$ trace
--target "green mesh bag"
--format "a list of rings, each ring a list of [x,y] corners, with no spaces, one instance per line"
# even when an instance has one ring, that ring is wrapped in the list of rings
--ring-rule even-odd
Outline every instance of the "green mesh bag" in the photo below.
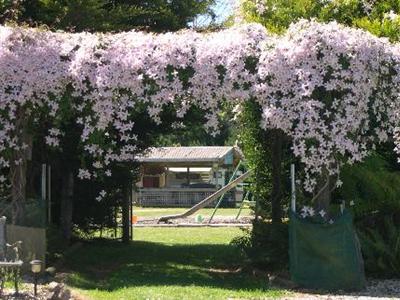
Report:
[[[353,226],[352,215],[347,210],[332,224],[321,223],[308,219],[302,219],[296,214],[290,213],[289,237],[290,272],[293,282],[305,288],[329,290],[362,290],[365,286],[365,278],[363,261],[361,253],[360,244]]]

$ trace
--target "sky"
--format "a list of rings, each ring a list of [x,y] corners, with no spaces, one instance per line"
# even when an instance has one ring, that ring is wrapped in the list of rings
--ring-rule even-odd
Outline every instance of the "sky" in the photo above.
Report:
[[[239,0],[218,0],[213,8],[217,16],[216,23],[221,23],[227,19],[233,13],[235,5]],[[196,26],[203,27],[209,25],[211,21],[211,19],[207,17],[201,16],[196,19],[195,27]]]
[[[215,11],[217,15],[217,21],[220,22],[224,21],[228,17],[233,13],[234,8],[235,4],[238,1],[232,0],[218,0],[216,5],[215,7]]]

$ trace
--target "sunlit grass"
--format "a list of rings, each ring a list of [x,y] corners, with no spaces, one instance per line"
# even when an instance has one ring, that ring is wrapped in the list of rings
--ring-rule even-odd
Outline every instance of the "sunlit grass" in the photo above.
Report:
[[[237,228],[134,228],[134,241],[127,245],[110,241],[97,241],[88,243],[71,255],[67,257],[68,267],[72,274],[69,279],[69,285],[91,299],[229,299],[262,299],[282,296],[286,291],[271,289],[268,285],[266,278],[256,277],[240,269],[243,263],[239,250],[229,243],[233,238],[243,233]]]

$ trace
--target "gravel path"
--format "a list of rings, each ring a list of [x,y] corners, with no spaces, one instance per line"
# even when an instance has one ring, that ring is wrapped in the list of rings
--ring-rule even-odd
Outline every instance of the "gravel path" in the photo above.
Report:
[[[167,223],[158,223],[158,218],[144,218],[140,219],[134,226],[139,227],[171,227],[178,226],[182,227],[189,226],[187,227],[194,226],[199,226],[197,227],[212,225],[220,227],[226,226],[228,227],[230,226],[247,227],[252,225],[253,217],[248,217],[244,216],[237,219],[235,217],[227,216],[217,216],[213,218],[211,224],[209,224],[209,217],[206,217],[199,222],[194,216],[181,219],[172,219]]]
[[[327,300],[352,300],[356,299],[361,300],[396,299],[400,299],[400,279],[394,280],[370,280],[367,287],[364,291],[356,293],[319,294],[304,291],[300,292],[299,291],[291,293],[287,296],[280,298],[286,300],[295,300],[299,299],[304,300],[318,300],[322,299]],[[22,293],[18,298],[11,294],[14,292],[8,289],[1,299],[12,300],[45,300],[49,299],[78,300],[87,300],[83,297],[74,293],[71,296],[69,290],[64,289],[63,285],[55,284],[50,283],[48,286],[39,286],[39,290],[40,296],[36,298],[32,295],[33,286],[30,284],[25,284],[22,289]],[[57,288],[63,291],[58,293],[57,298],[54,294]]]
[[[387,299],[400,299],[400,278],[395,280],[369,280],[366,290],[360,292],[354,293],[348,293],[326,294],[319,294],[307,292],[296,292],[292,295],[282,299],[307,299],[314,300],[312,299],[341,300],[355,299],[364,300]]]

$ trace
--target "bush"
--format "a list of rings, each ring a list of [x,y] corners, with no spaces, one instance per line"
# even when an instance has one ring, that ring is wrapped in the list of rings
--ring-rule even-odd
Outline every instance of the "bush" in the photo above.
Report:
[[[394,215],[388,216],[376,215],[365,219],[364,221],[359,224],[359,230],[358,230],[365,262],[365,268],[368,275],[378,277],[400,277],[400,215]]]
[[[251,264],[259,268],[271,270],[280,270],[288,268],[289,259],[288,248],[288,223],[276,224],[268,223],[263,221],[255,220],[253,223],[253,229],[251,232],[247,232],[244,236],[234,239],[232,243],[239,247],[246,257],[250,260]]]
[[[46,231],[47,245],[46,259],[46,263],[49,267],[50,266],[54,265],[58,260],[63,258],[64,257],[64,253],[68,248],[70,245],[69,241],[63,238],[60,232],[59,228],[58,228],[54,226],[49,226]]]
[[[386,213],[400,212],[400,203],[399,199],[400,191],[400,171],[393,168],[395,164],[387,157],[381,154],[375,153],[365,160],[365,162],[352,166],[346,166],[343,170],[341,176],[343,185],[339,193],[338,197],[348,201],[354,201],[355,205],[352,208],[356,221],[360,221],[374,213],[379,212],[382,216]]]
[[[343,185],[338,196],[348,202],[353,200],[355,205],[351,208],[353,212],[355,221],[355,226],[359,235],[363,254],[365,262],[365,267],[367,275],[377,277],[389,277],[400,276],[400,203],[399,199],[400,191],[400,172],[396,160],[394,157],[391,145],[385,145],[369,157],[362,163],[349,167],[345,167],[342,172]]]

